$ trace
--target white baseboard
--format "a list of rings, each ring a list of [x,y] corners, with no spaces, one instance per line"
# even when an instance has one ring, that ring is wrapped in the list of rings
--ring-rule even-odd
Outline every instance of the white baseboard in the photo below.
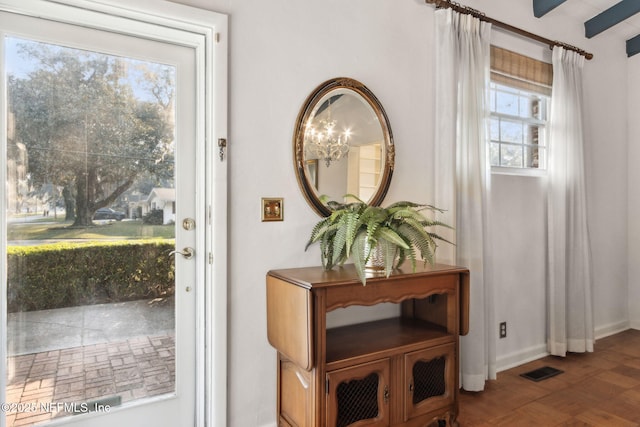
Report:
[[[548,354],[546,344],[543,344],[531,347],[499,357],[496,361],[496,366],[497,372],[500,372],[547,356]]]
[[[267,424],[260,425],[262,426],[259,427],[277,427],[277,423],[275,422]]]
[[[546,344],[541,344],[532,347],[498,357],[496,361],[496,367],[498,373],[544,357],[549,355]],[[594,331],[596,340],[600,339],[622,332],[631,328],[640,330],[640,320],[631,322],[625,321],[611,324],[599,327]]]
[[[614,334],[622,332],[629,329],[633,327],[629,321],[622,321],[624,322],[619,322],[603,326],[596,328],[595,332],[595,336],[596,340],[607,337]],[[634,329],[640,329],[639,327]],[[637,325],[640,326],[640,323]]]

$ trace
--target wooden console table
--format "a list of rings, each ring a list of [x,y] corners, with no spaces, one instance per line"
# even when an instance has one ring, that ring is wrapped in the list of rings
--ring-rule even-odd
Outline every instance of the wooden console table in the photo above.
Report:
[[[391,277],[377,276],[368,277],[366,286],[361,285],[352,264],[326,272],[320,267],[274,270],[267,273],[267,326],[269,343],[278,350],[278,379],[277,412],[280,426],[302,427],[391,426],[426,426],[435,421],[457,427],[459,370],[458,351],[458,336],[468,333],[469,291],[469,271],[463,268],[439,264],[425,267],[419,266],[416,272],[406,265],[392,273]],[[399,317],[334,328],[326,329],[326,313],[339,308],[355,305],[371,306],[383,302],[400,303]]]

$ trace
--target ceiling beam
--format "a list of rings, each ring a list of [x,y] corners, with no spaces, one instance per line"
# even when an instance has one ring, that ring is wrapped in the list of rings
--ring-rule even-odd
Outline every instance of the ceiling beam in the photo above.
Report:
[[[630,57],[636,54],[640,53],[640,35],[638,35],[626,41],[626,52],[628,57]]]
[[[587,38],[591,38],[621,22],[639,12],[640,12],[640,1],[636,0],[623,0],[584,23],[585,29],[585,35]]]
[[[567,0],[533,0],[533,8],[535,17],[539,18],[543,16]]]

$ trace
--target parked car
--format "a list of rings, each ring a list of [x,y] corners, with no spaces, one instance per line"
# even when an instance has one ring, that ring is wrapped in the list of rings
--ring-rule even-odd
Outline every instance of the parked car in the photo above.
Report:
[[[110,208],[100,208],[94,213],[93,220],[108,220],[110,219],[120,221],[126,217],[126,213],[118,211]]]

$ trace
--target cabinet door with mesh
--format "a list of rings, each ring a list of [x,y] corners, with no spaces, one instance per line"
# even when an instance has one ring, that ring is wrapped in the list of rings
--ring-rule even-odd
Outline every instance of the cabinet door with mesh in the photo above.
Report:
[[[327,427],[389,426],[389,359],[382,360],[334,371],[327,373],[328,390],[327,399]]]
[[[405,388],[406,394],[405,420],[443,408],[454,403],[455,399],[455,392],[454,385],[456,377],[455,372],[455,345],[453,343],[405,354]]]

